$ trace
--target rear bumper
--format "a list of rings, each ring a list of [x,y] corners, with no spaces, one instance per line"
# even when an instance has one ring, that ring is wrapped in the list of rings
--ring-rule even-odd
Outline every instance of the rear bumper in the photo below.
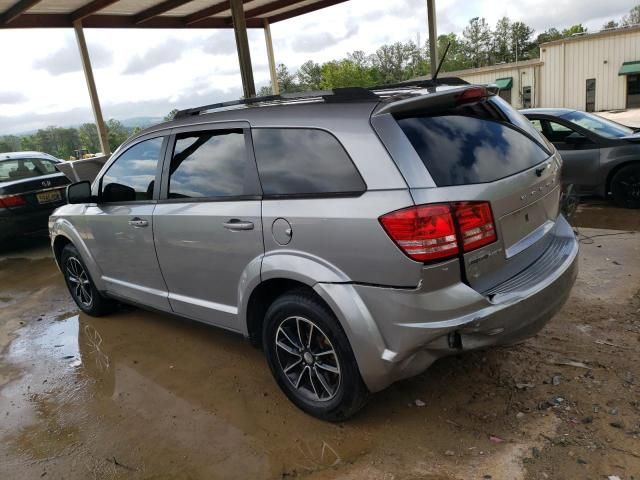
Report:
[[[59,205],[49,208],[26,212],[0,211],[0,240],[4,240],[30,234],[46,234],[48,226],[48,217]]]
[[[363,379],[371,391],[381,390],[393,382],[422,372],[438,358],[463,351],[518,342],[534,335],[554,316],[567,300],[578,271],[578,244],[571,228],[563,217],[559,217],[554,228],[550,233],[553,237],[550,245],[538,260],[517,275],[487,292],[479,293],[460,281],[457,261],[453,261],[449,268],[440,268],[439,275],[450,276],[450,281],[443,288],[441,278],[438,289],[429,288],[428,279],[417,290],[406,290],[359,285],[331,284],[318,284],[315,289],[332,307],[340,319],[352,345]]]

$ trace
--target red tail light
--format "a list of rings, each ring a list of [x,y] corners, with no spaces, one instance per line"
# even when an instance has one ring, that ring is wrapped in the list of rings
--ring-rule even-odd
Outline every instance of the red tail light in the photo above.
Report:
[[[26,204],[26,200],[20,195],[11,195],[9,196],[0,197],[0,207],[6,207],[4,208],[21,206]]]
[[[411,258],[418,261],[426,261],[449,257],[458,254],[458,247],[454,222],[449,204],[434,204],[413,207],[393,212],[382,216],[379,220],[386,231],[403,252]]]
[[[457,105],[472,103],[478,101],[484,97],[487,97],[488,93],[486,87],[472,87],[462,91],[461,93],[457,95],[455,99]]]
[[[378,219],[387,233],[403,252],[412,259],[420,262],[449,258],[457,255],[460,251],[467,252],[493,242],[497,238],[489,202],[459,202],[460,203],[422,205],[399,210],[382,216]]]
[[[463,251],[467,252],[488,244],[494,242],[497,238],[490,205],[488,202],[462,202],[454,204],[455,213],[461,236],[461,240]]]

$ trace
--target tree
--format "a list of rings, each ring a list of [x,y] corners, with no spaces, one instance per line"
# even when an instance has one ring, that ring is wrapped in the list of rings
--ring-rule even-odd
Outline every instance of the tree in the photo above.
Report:
[[[510,62],[512,59],[512,26],[509,18],[505,16],[498,20],[493,35],[493,56],[492,60],[496,63],[501,62]]]
[[[617,21],[613,20],[609,20],[608,22],[603,25],[602,29],[612,29],[617,28],[619,27],[619,23]]]
[[[640,5],[637,5],[631,9],[629,13],[622,18],[622,26],[626,26],[638,24],[640,23]]]
[[[320,65],[310,60],[302,64],[297,73],[297,78],[301,88],[312,91],[321,89],[322,79],[322,69]]]
[[[163,121],[170,121],[174,119],[179,110],[177,109],[172,109],[168,114],[163,117]]]
[[[342,60],[327,62],[321,66],[322,74],[321,89],[329,89],[342,87],[365,86],[370,86],[376,83],[373,73],[371,68],[365,65],[359,64],[350,59],[342,59]]]
[[[465,47],[455,33],[451,33],[438,36],[437,48],[441,59],[448,45],[449,45],[446,56],[442,65],[441,70],[443,72],[461,70],[471,67],[471,64],[466,54]]]
[[[291,73],[288,69],[285,64],[278,64],[276,70],[276,74],[278,81],[280,93],[287,93],[300,91],[301,89],[300,85],[297,84],[296,79],[296,75]]]
[[[488,55],[491,44],[491,32],[485,18],[473,17],[463,32],[465,51],[473,67],[479,67],[488,64]]]
[[[577,24],[563,30],[562,33],[562,37],[570,37],[574,35],[579,34],[587,33],[587,28],[585,27],[581,24]]]
[[[424,51],[411,40],[405,43],[399,42],[389,45],[384,45],[377,49],[371,59],[373,70],[372,72],[377,79],[378,83],[384,84],[391,83],[395,83],[415,77],[426,74],[428,70],[429,65]]]
[[[531,44],[531,37],[533,34],[534,30],[522,22],[514,22],[511,26],[512,56],[510,57],[514,60],[521,60],[531,58],[531,50],[535,48],[535,44]]]
[[[93,123],[86,123],[81,125],[78,129],[80,143],[81,148],[87,149],[90,153],[99,152],[100,150],[100,146],[99,137],[96,125]]]
[[[109,119],[106,124],[108,140],[111,151],[113,151],[128,138],[129,134],[127,130],[120,121],[113,119]]]
[[[12,152],[20,150],[21,145],[21,141],[20,137],[13,135],[8,135],[0,137],[0,153]]]

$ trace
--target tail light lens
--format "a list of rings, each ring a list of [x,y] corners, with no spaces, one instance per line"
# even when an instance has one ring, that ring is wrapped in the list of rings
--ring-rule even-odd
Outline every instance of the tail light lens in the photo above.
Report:
[[[379,220],[388,234],[406,255],[417,261],[427,261],[450,257],[459,253],[454,221],[449,204],[434,204],[413,207],[393,212],[382,216]]]
[[[483,98],[488,96],[488,92],[486,88],[478,86],[465,89],[461,93],[457,95],[455,99],[456,105],[460,105],[477,102]]]
[[[490,205],[488,202],[462,202],[453,204],[457,222],[459,226],[463,251],[467,252],[478,248],[488,244],[494,242],[497,238]]]
[[[7,208],[21,206],[26,204],[26,201],[23,196],[19,195],[12,195],[8,196],[0,197],[0,207],[4,207]]]
[[[489,202],[460,202],[458,203],[421,205],[400,210],[381,216],[379,220],[386,232],[404,253],[414,260],[423,262],[427,261],[440,260],[456,256],[460,251],[468,252],[493,242],[497,239],[494,222]]]

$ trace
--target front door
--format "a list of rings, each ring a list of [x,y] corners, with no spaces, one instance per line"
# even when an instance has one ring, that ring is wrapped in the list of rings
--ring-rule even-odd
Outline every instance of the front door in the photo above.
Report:
[[[586,101],[585,110],[588,112],[595,112],[596,94],[596,79],[586,79]]]
[[[154,193],[159,175],[163,145],[167,137],[155,137],[138,142],[118,156],[99,180],[98,203],[87,207],[85,214],[86,224],[86,242],[102,272],[102,278],[110,293],[159,309],[170,310],[166,288],[157,260],[153,238],[153,213],[155,206]]]
[[[244,122],[232,122],[219,127],[183,128],[174,130],[163,172],[161,197],[154,213],[155,242],[160,265],[168,287],[170,304],[175,312],[198,320],[235,330],[240,330],[237,319],[239,286],[244,275],[259,274],[262,256],[264,252],[261,215],[261,193],[251,146],[248,124]]]
[[[633,75],[627,75],[627,95],[626,108],[640,108],[640,74]]]
[[[541,120],[542,130],[545,136],[552,142],[559,152],[563,160],[562,175],[563,183],[575,185],[577,191],[587,193],[596,188],[602,182],[597,174],[600,164],[600,150],[598,145],[587,136],[566,124],[549,120]]]

